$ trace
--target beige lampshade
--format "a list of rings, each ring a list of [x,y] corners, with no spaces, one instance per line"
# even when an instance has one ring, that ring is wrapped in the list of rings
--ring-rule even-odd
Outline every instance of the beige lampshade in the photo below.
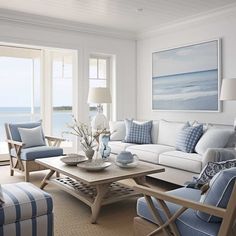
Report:
[[[88,103],[96,103],[98,104],[111,103],[111,96],[109,88],[97,87],[93,87],[89,89],[88,98]]]
[[[236,100],[236,79],[223,79],[221,89],[220,100]]]

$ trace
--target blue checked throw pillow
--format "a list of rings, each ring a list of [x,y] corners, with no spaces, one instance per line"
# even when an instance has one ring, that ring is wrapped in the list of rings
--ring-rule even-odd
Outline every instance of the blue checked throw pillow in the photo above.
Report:
[[[202,135],[203,133],[203,126],[202,124],[195,126],[190,126],[190,124],[188,122],[179,133],[178,133],[176,141],[176,149],[184,152],[191,153],[193,152],[198,141]]]
[[[150,121],[140,124],[134,123],[136,122],[131,121],[129,129],[129,131],[124,142],[130,143],[143,144],[151,144],[152,142],[151,132],[152,128],[152,121]]]

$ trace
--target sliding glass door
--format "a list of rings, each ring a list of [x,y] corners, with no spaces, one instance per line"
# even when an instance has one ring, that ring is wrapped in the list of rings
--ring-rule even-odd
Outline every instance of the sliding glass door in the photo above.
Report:
[[[51,131],[52,129],[52,135],[57,136],[61,136],[67,139],[61,145],[68,151],[73,151],[73,145],[74,137],[64,134],[68,129],[66,124],[70,124],[72,120],[73,108],[73,53],[59,52],[52,52],[52,83],[52,112],[51,116],[52,122]]]
[[[7,147],[5,140],[6,139],[4,127],[4,123],[14,122],[23,122],[37,120],[41,119],[40,118],[40,59],[41,51],[39,50],[22,48],[16,47],[12,47],[0,46],[0,154],[5,154],[8,152]]]
[[[67,140],[61,144],[66,152],[72,152],[75,148],[75,138],[64,134],[64,131],[67,131],[67,124],[71,123],[72,115],[75,110],[73,105],[74,103],[74,97],[73,90],[75,78],[74,73],[75,69],[74,66],[76,55],[74,51],[46,49],[39,50],[20,47],[0,46],[0,160],[2,154],[8,153],[4,125],[6,123],[16,123],[43,120],[45,134],[62,137]]]

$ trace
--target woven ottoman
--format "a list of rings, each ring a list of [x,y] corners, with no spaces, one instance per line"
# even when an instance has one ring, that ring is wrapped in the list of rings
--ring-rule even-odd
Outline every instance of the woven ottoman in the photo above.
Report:
[[[51,196],[47,193],[41,190],[32,184],[23,182],[24,183],[5,184],[1,184],[4,202],[0,207],[0,236],[53,236],[53,202]]]

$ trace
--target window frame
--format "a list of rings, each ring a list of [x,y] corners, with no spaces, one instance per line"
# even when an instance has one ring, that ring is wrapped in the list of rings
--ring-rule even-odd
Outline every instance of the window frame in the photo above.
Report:
[[[105,80],[106,82],[106,87],[110,89],[111,89],[111,58],[109,55],[99,54],[92,54],[94,53],[90,54],[88,60],[89,58],[88,65],[88,86],[90,89],[90,80]],[[90,71],[89,73],[90,67],[90,59],[97,59],[97,78],[90,78]],[[106,78],[99,78],[99,59],[107,61],[106,62]],[[107,118],[109,121],[111,117],[111,106],[110,104],[106,104],[104,105],[103,106],[103,110],[104,114]],[[88,104],[88,108],[90,107]],[[105,109],[105,113],[104,111]]]

